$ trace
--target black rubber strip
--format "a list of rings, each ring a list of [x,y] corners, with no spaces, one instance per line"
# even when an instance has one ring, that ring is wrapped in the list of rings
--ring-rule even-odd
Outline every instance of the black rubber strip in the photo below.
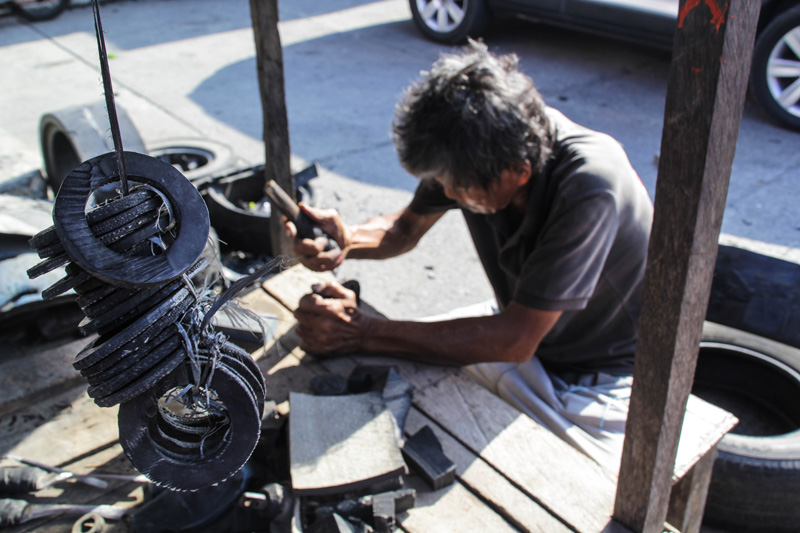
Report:
[[[100,338],[77,354],[73,362],[73,367],[77,370],[81,370],[90,366],[127,344],[162,318],[169,315],[169,312],[188,298],[193,299],[188,288],[183,287],[163,301],[147,315],[141,317],[118,334],[106,339]]]

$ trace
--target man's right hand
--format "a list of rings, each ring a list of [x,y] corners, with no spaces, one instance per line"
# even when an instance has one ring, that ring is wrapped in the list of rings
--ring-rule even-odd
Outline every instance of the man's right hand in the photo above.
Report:
[[[304,266],[315,271],[324,271],[334,269],[344,261],[346,255],[347,237],[348,232],[337,211],[332,209],[315,209],[300,203],[299,208],[320,227],[331,239],[335,240],[339,247],[328,250],[328,238],[323,236],[315,239],[298,239],[295,225],[289,221],[285,221],[285,227],[287,235],[294,240],[293,251]]]

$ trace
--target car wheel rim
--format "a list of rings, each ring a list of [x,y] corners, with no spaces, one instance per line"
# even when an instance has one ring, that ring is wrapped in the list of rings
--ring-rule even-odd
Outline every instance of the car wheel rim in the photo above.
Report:
[[[435,32],[440,33],[447,33],[454,30],[463,22],[469,0],[416,0],[417,8],[421,18],[426,26]]]
[[[777,103],[787,112],[800,118],[800,25],[785,34],[776,44],[769,57],[767,71],[767,81],[770,92]]]

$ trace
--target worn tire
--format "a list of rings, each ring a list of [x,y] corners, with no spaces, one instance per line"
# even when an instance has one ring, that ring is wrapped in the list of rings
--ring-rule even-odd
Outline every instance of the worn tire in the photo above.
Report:
[[[114,150],[114,145],[111,137],[107,110],[105,101],[72,107],[44,114],[41,118],[39,127],[40,143],[47,185],[55,196],[66,176],[83,162]],[[118,122],[125,151],[146,154],[145,146],[138,132],[124,109],[117,105]]]
[[[272,245],[270,229],[270,215],[252,211],[245,207],[249,202],[257,202],[264,198],[263,186],[265,181],[264,174],[264,166],[257,166],[213,181],[201,190],[208,208],[212,226],[216,231],[223,249],[236,250],[258,255],[272,255]],[[295,176],[296,198],[307,205],[317,206],[319,195],[315,193],[312,178],[304,178],[300,172]]]
[[[149,155],[172,165],[176,168],[197,187],[201,187],[214,178],[232,171],[236,168],[236,158],[231,148],[224,144],[204,139],[192,138],[178,138],[169,140],[151,147],[148,151]]]
[[[70,4],[70,0],[60,0],[48,3],[47,5],[39,6],[33,8],[23,7],[15,2],[14,4],[16,13],[23,18],[29,21],[35,22],[53,19],[62,13]]]
[[[717,324],[706,323],[693,390],[694,394],[731,412],[741,421],[718,445],[719,454],[714,466],[704,519],[707,524],[724,527],[726,531],[787,532],[797,530],[800,519],[800,401],[800,350],[771,340]]]

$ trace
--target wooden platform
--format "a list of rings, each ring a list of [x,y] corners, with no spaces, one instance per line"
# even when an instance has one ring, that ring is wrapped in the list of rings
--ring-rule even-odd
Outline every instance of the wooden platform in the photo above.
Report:
[[[300,351],[291,311],[313,283],[328,277],[295,266],[242,298],[248,308],[279,316],[275,339],[266,347],[252,352],[265,376],[269,399],[277,402],[281,411],[288,412],[288,392],[308,392],[311,378],[330,371],[346,376],[359,362],[394,365],[405,379],[415,387],[413,405],[405,430],[409,436],[426,424],[435,431],[447,455],[457,464],[456,484],[431,492],[417,476],[406,475],[406,485],[417,489],[417,506],[400,516],[402,530],[410,532],[500,531],[584,532],[627,531],[612,519],[617,478],[454,368],[417,364],[386,358],[365,356],[316,359]],[[80,472],[133,473],[117,441],[116,409],[100,409],[86,396],[85,387],[71,367],[71,354],[86,342],[72,339],[59,346],[0,360],[0,455],[13,454]],[[676,468],[676,479],[685,475],[736,421],[729,414],[699,400],[691,399]],[[118,481],[105,491],[70,483],[38,492],[31,501],[106,504],[134,507],[143,501],[143,487]],[[74,519],[62,519],[27,524],[8,531],[69,531]],[[118,531],[128,530],[124,523],[116,524]]]

